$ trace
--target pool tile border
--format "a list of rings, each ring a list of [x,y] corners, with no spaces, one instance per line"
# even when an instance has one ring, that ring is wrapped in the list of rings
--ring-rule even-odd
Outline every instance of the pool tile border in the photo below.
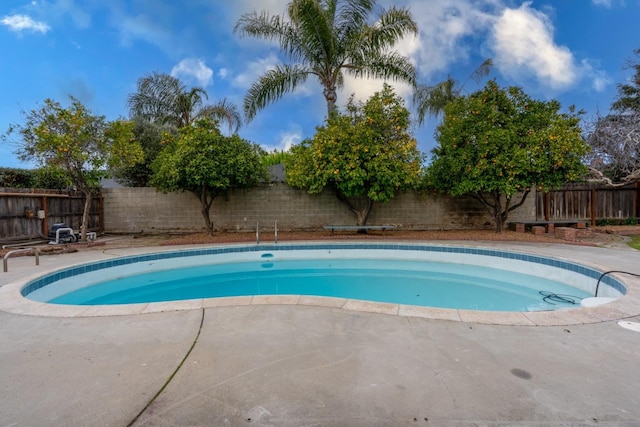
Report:
[[[567,261],[516,252],[482,248],[448,246],[396,244],[382,243],[357,243],[355,244],[293,244],[242,246],[197,249],[155,253],[124,257],[111,260],[99,261],[69,268],[58,272],[50,273],[28,283],[21,290],[22,295],[25,296],[32,292],[58,280],[97,270],[140,262],[157,261],[163,259],[230,253],[280,251],[311,250],[324,250],[337,249],[356,250],[360,249],[375,250],[406,250],[454,253],[489,256],[522,261],[555,267],[577,273],[593,279],[598,279],[603,273],[595,269]],[[625,285],[611,275],[607,275],[602,278],[602,282],[624,294],[626,290]]]
[[[605,276],[601,281],[627,295],[603,306],[562,311],[528,312],[493,312],[414,306],[338,298],[294,295],[246,296],[110,306],[71,306],[40,303],[23,297],[29,293],[60,279],[109,267],[115,267],[133,263],[192,256],[250,252],[264,252],[290,250],[372,249],[393,250],[407,250],[482,255],[523,261],[561,268],[596,279],[603,275],[600,270],[573,262],[532,254],[481,247],[455,246],[418,243],[305,243],[228,246],[154,252],[86,263],[38,276],[31,276],[21,283],[0,287],[0,310],[18,314],[53,317],[90,317],[155,313],[159,312],[254,305],[292,305],[313,306],[408,317],[489,324],[534,326],[569,325],[601,322],[640,315],[640,281],[632,279],[621,281],[612,275]]]

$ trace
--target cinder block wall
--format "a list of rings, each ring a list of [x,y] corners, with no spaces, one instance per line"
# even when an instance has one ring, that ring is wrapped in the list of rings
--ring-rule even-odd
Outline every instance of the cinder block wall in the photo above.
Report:
[[[211,215],[216,230],[253,231],[258,221],[262,230],[273,229],[276,220],[280,230],[292,230],[319,229],[324,225],[338,224],[355,225],[355,216],[329,190],[313,197],[301,190],[294,189],[282,182],[247,189],[234,191],[218,197],[213,204]],[[193,193],[185,192],[164,194],[152,188],[103,188],[105,232],[130,232],[201,231],[204,227],[199,201]],[[386,204],[375,204],[368,221],[369,225],[395,224],[406,229],[435,230],[462,229],[493,229],[494,225],[485,208],[472,198],[456,198],[435,194],[421,194],[414,192],[407,192],[399,195]],[[526,204],[510,214],[510,221],[531,221],[535,219],[535,197],[531,193]]]

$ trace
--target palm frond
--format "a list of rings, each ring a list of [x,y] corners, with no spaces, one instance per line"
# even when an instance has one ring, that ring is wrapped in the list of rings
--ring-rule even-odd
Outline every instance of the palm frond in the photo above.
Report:
[[[404,37],[408,35],[418,35],[418,28],[408,9],[392,7],[392,8],[382,13],[378,21],[369,27],[369,31],[367,35],[367,49],[371,49],[378,52],[383,52],[394,45]]]
[[[127,106],[131,117],[139,116],[144,118],[149,121],[157,122],[164,124],[175,113],[174,108],[176,100],[176,94],[184,92],[186,87],[176,78],[164,73],[153,72],[139,79],[137,83],[137,91],[129,96],[127,102]]]
[[[195,116],[194,113],[200,109],[203,103],[203,97],[208,100],[208,95],[204,89],[200,87],[192,87],[189,91],[185,91],[175,94],[174,105],[175,111],[171,118],[172,123],[169,122],[164,124],[171,124],[178,127],[186,126],[191,124]]]
[[[234,32],[244,36],[252,36],[256,38],[275,41],[280,45],[281,50],[294,59],[304,58],[304,53],[300,51],[304,49],[304,44],[300,39],[299,35],[295,27],[283,17],[276,15],[272,15],[266,11],[259,12],[252,12],[243,14],[234,27]]]
[[[493,63],[492,58],[487,58],[473,71],[461,85],[459,85],[460,93],[468,81],[472,80],[478,84],[482,81],[482,79],[489,75],[493,67]]]
[[[227,122],[230,132],[237,133],[242,123],[242,117],[236,105],[224,98],[213,105],[207,105],[198,111],[196,118],[209,118],[209,119],[221,122]]]
[[[389,80],[403,81],[415,86],[415,79],[416,73],[414,65],[405,57],[396,52],[391,52],[384,54],[379,54],[375,56],[368,56],[364,55],[355,58],[352,63],[345,65],[345,69],[351,74],[357,77],[374,78]]]
[[[347,41],[354,32],[359,32],[362,27],[367,25],[368,19],[375,5],[375,1],[371,0],[350,0],[341,2],[340,6],[334,6],[336,9],[334,27],[337,31],[337,39],[341,42]]]
[[[316,0],[295,0],[291,2],[289,10],[291,21],[296,30],[300,42],[300,46],[304,51],[301,55],[306,63],[325,63],[333,58],[338,47],[336,42],[333,24],[333,11],[324,9],[322,4]]]
[[[375,0],[345,0],[337,8],[337,15],[339,19],[338,25],[356,28],[366,24],[376,4]]]
[[[417,109],[417,120],[419,124],[422,124],[427,116],[437,117],[442,114],[446,105],[460,96],[460,89],[457,85],[457,83],[453,78],[449,77],[445,80],[435,85],[431,86],[420,85],[416,89],[413,96],[413,103]]]
[[[471,75],[471,77],[477,84],[484,78],[489,75],[493,67],[493,63],[492,58],[488,58],[478,67],[477,67]]]
[[[285,31],[283,31],[286,24],[279,15],[272,15],[267,11],[263,11],[259,13],[256,11],[244,13],[235,24],[233,31],[241,36],[245,36],[249,35],[258,38],[270,40],[278,40]]]
[[[257,112],[266,106],[280,99],[285,93],[292,92],[300,84],[305,82],[309,74],[314,72],[301,65],[279,65],[274,69],[268,71],[259,78],[259,80],[252,85],[244,99],[244,110],[245,116],[248,121],[252,120]]]

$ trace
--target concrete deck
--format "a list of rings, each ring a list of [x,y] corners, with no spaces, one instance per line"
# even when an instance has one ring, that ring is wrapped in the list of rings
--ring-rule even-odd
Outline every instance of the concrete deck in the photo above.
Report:
[[[455,321],[395,314],[372,313],[353,307],[311,305],[278,300],[240,305],[197,308],[181,306],[182,310],[111,316],[49,317],[41,307],[38,315],[0,311],[0,425],[67,426],[172,426],[177,425],[248,426],[527,425],[640,425],[640,333],[619,327],[617,320],[640,321],[640,307],[633,298],[623,302],[624,310],[611,310],[608,318],[591,319],[592,308],[574,312],[575,324],[568,325],[552,314],[536,324],[496,325],[464,313]],[[486,242],[476,245],[536,253],[575,261],[605,269],[624,270],[640,274],[640,251],[573,246]],[[58,266],[147,251],[151,248],[83,251],[79,253],[41,257],[41,265],[35,268],[32,256],[10,259],[9,273],[0,273],[0,285],[7,285]],[[620,276],[622,280],[637,288],[638,280]]]

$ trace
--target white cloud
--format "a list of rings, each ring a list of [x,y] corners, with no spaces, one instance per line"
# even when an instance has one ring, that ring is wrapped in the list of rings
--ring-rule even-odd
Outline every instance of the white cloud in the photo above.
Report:
[[[273,14],[279,15],[285,13],[287,6],[290,2],[290,0],[261,0],[259,3],[254,0],[237,0],[229,3],[233,13],[239,18],[241,14],[249,12],[266,10]]]
[[[601,92],[605,91],[607,87],[613,83],[612,79],[607,75],[607,73],[594,67],[587,59],[581,61],[581,68],[583,72],[585,78],[591,80],[591,86],[593,90],[597,92]]]
[[[345,105],[353,93],[355,101],[366,102],[374,93],[382,90],[383,86],[384,80],[380,79],[368,79],[358,78],[347,75],[345,75],[344,87],[340,91],[338,98],[338,102],[341,106]],[[386,82],[394,88],[395,93],[405,99],[405,105],[408,109],[411,95],[412,97],[413,90],[410,85],[402,82],[390,81]]]
[[[194,80],[199,86],[206,87],[213,83],[212,75],[213,77],[213,70],[207,66],[201,59],[193,58],[187,58],[182,60],[171,69],[171,76],[183,78],[187,80]]]
[[[279,134],[280,142],[279,146],[280,150],[287,151],[291,148],[291,146],[299,143],[302,139],[302,132],[300,128],[296,126],[292,126],[288,131],[282,132]]]
[[[603,6],[607,8],[610,8],[612,5],[612,0],[592,0],[592,3],[597,6]]]
[[[592,85],[593,89],[597,92],[602,92],[611,84],[611,80],[608,78],[604,77],[596,77],[593,79],[593,83]]]
[[[553,39],[554,28],[548,17],[543,13],[530,7],[531,2],[526,2],[516,9],[505,9],[497,20],[492,30],[492,48],[494,52],[494,63],[501,73],[515,79],[533,76],[540,84],[555,90],[563,90],[575,84],[580,76],[580,71],[577,67],[572,53],[567,47],[557,45]]]
[[[401,52],[412,57],[417,65],[418,71],[422,79],[428,79],[435,73],[448,70],[453,63],[466,60],[471,52],[470,38],[481,37],[488,29],[493,21],[496,10],[500,8],[502,1],[498,0],[491,0],[480,2],[469,0],[435,0],[425,1],[416,0],[409,2],[408,6],[420,31],[418,40],[403,40],[398,46]],[[393,5],[393,0],[385,0],[385,6]]]
[[[287,129],[278,134],[279,143],[275,146],[262,146],[266,151],[271,152],[275,150],[282,151],[288,151],[291,147],[293,145],[297,144],[302,141],[302,130],[300,126],[295,124],[290,124]]]
[[[266,57],[258,59],[249,63],[244,67],[245,71],[239,74],[233,79],[232,84],[235,87],[242,89],[248,89],[258,78],[261,75],[267,71],[274,69],[279,62],[278,56],[274,53],[271,53]]]
[[[120,32],[121,38],[123,45],[127,46],[131,44],[132,40],[140,39],[157,46],[161,48],[172,45],[171,41],[173,37],[167,28],[163,28],[148,16],[142,14],[135,16],[121,16],[115,15],[111,18]]]
[[[229,70],[226,68],[220,68],[218,72],[218,76],[223,79],[225,79],[229,74]]]
[[[23,31],[30,32],[39,32],[45,35],[51,28],[46,23],[39,21],[35,21],[30,16],[20,14],[10,15],[5,16],[0,20],[0,24],[7,26],[11,30],[18,33],[22,33]]]
[[[77,5],[74,0],[57,0],[51,4],[44,2],[39,3],[46,9],[43,12],[57,17],[66,15],[70,16],[74,23],[79,28],[88,28],[91,24],[91,15],[82,8],[87,6],[85,5]]]

